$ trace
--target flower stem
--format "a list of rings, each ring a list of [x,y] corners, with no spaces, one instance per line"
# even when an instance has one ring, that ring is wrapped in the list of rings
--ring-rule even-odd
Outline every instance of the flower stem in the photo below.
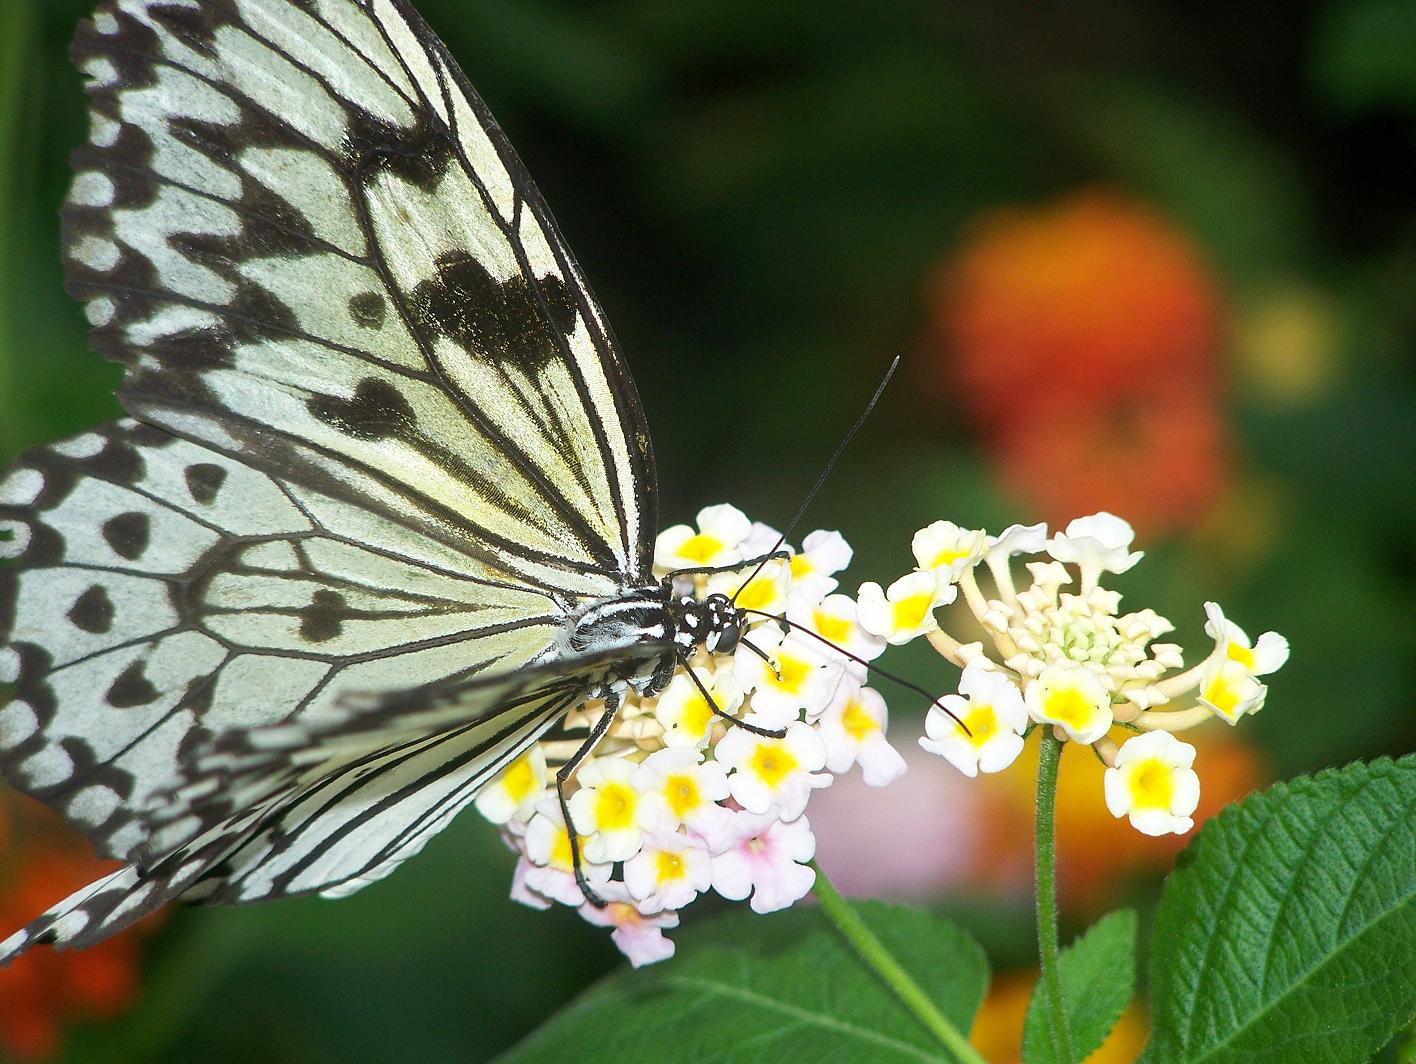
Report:
[[[852,946],[861,958],[890,989],[923,1026],[928,1030],[963,1064],[986,1064],[984,1059],[948,1019],[941,1013],[928,996],[865,923],[850,902],[839,893],[816,863],[811,862],[816,878],[813,890],[824,913],[844,939]]]
[[[1037,927],[1042,994],[1054,1056],[1067,1064],[1073,1064],[1075,1058],[1062,995],[1058,961],[1058,931],[1056,889],[1056,852],[1054,818],[1057,781],[1062,744],[1050,726],[1042,730],[1037,780],[1035,838],[1035,883]]]

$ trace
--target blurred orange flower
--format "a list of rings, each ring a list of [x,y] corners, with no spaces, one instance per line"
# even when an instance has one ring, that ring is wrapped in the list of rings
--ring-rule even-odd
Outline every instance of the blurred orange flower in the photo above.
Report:
[[[122,1011],[134,1000],[139,985],[141,929],[152,925],[146,920],[133,931],[122,933],[85,950],[57,952],[44,947],[30,951],[0,971],[0,1057],[40,1061],[56,1055],[62,1045],[64,1028],[68,1023],[110,1017]],[[6,810],[13,815],[0,872],[0,937],[8,935],[58,900],[118,865],[89,856],[70,829],[36,802],[6,794],[11,801],[0,803],[0,838],[7,837]]]
[[[931,344],[943,350],[935,363],[940,391],[958,395],[1011,484],[1054,523],[1103,508],[1115,509],[1145,531],[1195,525],[1227,481],[1225,435],[1219,412],[1220,303],[1216,283],[1194,245],[1150,207],[1116,191],[1087,189],[1048,207],[999,210],[980,219],[958,253],[930,282]]]
[[[1037,976],[1036,971],[1016,971],[997,974],[975,1020],[970,1036],[971,1043],[992,1064],[1015,1064],[1022,1059],[1022,1030],[1028,1004]],[[1144,1011],[1133,1003],[1122,1016],[1103,1045],[1086,1057],[1086,1064],[1128,1064],[1137,1059],[1148,1034]]]

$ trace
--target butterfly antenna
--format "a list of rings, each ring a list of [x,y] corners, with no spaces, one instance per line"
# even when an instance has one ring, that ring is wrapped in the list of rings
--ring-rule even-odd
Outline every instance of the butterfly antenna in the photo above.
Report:
[[[959,717],[951,711],[935,696],[919,685],[886,671],[875,664],[849,651],[816,632],[783,616],[744,607],[741,612],[769,619],[779,624],[817,640],[848,659],[864,666],[868,669],[906,689],[918,694],[929,700],[932,705],[938,708],[956,722],[966,735],[972,735],[969,729]]]
[[[734,593],[729,602],[735,604],[738,596],[759,574],[768,561],[785,543],[788,537],[797,525],[839,460],[846,448],[861,428],[879,400],[901,361],[900,356],[895,356],[868,403],[852,427],[840,441],[812,488],[807,494],[793,517],[772,548]]]

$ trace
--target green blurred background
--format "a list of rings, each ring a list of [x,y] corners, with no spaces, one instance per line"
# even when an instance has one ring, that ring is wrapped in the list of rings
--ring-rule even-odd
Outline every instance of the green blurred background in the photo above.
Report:
[[[778,526],[788,518],[893,355],[907,356],[901,374],[815,505],[805,527],[839,527],[859,550],[846,586],[905,572],[912,530],[938,517],[989,527],[1134,503],[1149,558],[1120,588],[1175,621],[1193,659],[1205,650],[1200,602],[1214,597],[1253,634],[1273,626],[1295,647],[1263,714],[1236,732],[1247,744],[1236,790],[1334,763],[1411,750],[1416,491],[1416,7],[1407,0],[1279,0],[1204,6],[1154,0],[875,2],[421,0],[420,7],[480,89],[540,185],[619,334],[655,433],[666,524],[722,499]],[[488,826],[470,813],[393,878],[349,900],[175,913],[102,978],[67,969],[0,977],[0,1055],[103,1061],[488,1059],[618,961],[606,938],[567,910],[533,914],[505,899],[512,862]],[[0,0],[0,459],[115,415],[116,370],[87,349],[82,314],[63,292],[55,216],[67,182],[66,153],[85,137],[84,97],[64,50],[90,0]],[[912,890],[973,924],[1001,969],[1026,963],[1029,925],[1023,896],[963,873]],[[0,933],[58,894],[25,855],[67,843],[11,795],[8,839],[0,827]],[[1071,399],[1075,379],[1089,376],[1087,329],[1164,388],[1124,387],[1094,410]],[[922,647],[890,655],[912,677],[942,691],[955,677]],[[1153,897],[1157,870],[1150,865],[1088,900]],[[895,697],[896,745],[913,746],[920,710]],[[1038,405],[1011,385],[1029,357]],[[981,332],[969,324],[989,299],[1005,308]],[[1177,300],[1193,334],[1173,353]],[[915,812],[945,820],[967,813],[943,806]],[[1158,254],[1181,264],[1148,276]],[[1155,298],[1132,298],[1142,276]]]

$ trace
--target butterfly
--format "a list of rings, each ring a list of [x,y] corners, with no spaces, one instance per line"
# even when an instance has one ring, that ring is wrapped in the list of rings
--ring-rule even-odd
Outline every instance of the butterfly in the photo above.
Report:
[[[732,651],[745,619],[724,595],[700,600],[677,578],[652,575],[657,489],[649,432],[634,386],[601,311],[522,164],[445,47],[405,0],[107,0],[78,32],[72,54],[87,80],[92,122],[62,214],[68,290],[85,305],[95,347],[127,369],[119,396],[130,417],[23,455],[0,487],[0,606],[0,681],[12,691],[0,714],[0,770],[9,781],[59,811],[125,866],[70,896],[0,945],[0,962],[38,943],[87,946],[173,899],[231,904],[298,895],[344,896],[388,874],[450,822],[483,785],[575,706],[604,697],[607,725],[620,691],[658,691],[694,650]]]

